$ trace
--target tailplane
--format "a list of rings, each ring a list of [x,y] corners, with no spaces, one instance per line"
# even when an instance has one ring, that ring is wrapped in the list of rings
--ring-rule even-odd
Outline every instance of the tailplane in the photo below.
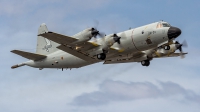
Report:
[[[38,61],[46,58],[48,56],[33,53],[23,51],[17,50],[12,50],[11,52],[21,56],[28,59],[35,61]],[[13,69],[26,65],[26,63],[20,63],[22,64],[18,64],[11,67]]]
[[[21,56],[28,59],[35,61],[38,61],[43,59],[47,57],[47,56],[33,53],[23,51],[17,50],[12,50],[11,52]]]
[[[54,52],[58,50],[56,47],[60,44],[58,44],[48,39],[41,36],[38,36],[37,39],[37,44],[36,53],[39,54],[43,55],[47,55]],[[42,24],[41,24],[38,30],[38,35],[45,33],[49,32],[48,31],[47,27],[45,23],[44,23]]]

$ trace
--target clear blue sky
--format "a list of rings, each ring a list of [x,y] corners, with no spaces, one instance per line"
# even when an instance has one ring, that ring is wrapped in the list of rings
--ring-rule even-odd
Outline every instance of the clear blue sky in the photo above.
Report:
[[[73,112],[130,112],[134,111],[139,112],[159,112],[157,111],[167,112],[171,111],[178,112],[200,112],[200,71],[199,73],[200,65],[200,40],[199,36],[200,16],[200,0],[189,1],[177,0],[168,0],[164,1],[156,0],[147,1],[143,0],[128,0],[124,1],[106,0],[45,0],[42,1],[38,0],[31,1],[25,0],[0,0],[0,43],[1,47],[0,80],[0,111],[5,112],[21,112],[25,111],[32,112],[46,111],[55,112],[64,112],[68,111]],[[137,63],[110,65],[104,65],[100,63],[81,68],[64,71],[53,69],[45,69],[41,71],[28,67],[23,67],[13,70],[9,69],[13,65],[27,60],[9,52],[13,49],[18,49],[31,52],[35,52],[38,26],[42,23],[46,23],[49,30],[67,35],[72,35],[88,27],[94,26],[97,19],[99,23],[98,29],[107,34],[126,30],[130,27],[134,28],[140,26],[162,20],[169,22],[172,25],[178,27],[182,30],[182,35],[177,39],[180,41],[187,40],[189,47],[184,49],[185,52],[189,52],[185,59],[175,58],[154,59],[151,63],[151,67],[144,67]]]

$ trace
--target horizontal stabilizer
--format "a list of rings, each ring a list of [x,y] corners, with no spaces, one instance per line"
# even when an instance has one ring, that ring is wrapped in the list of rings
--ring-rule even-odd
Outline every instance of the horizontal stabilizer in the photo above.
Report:
[[[25,63],[21,63],[21,64],[14,65],[10,68],[14,69],[25,65]]]
[[[48,56],[37,54],[31,53],[18,50],[12,50],[11,52],[21,56],[28,59],[36,61],[46,58]]]

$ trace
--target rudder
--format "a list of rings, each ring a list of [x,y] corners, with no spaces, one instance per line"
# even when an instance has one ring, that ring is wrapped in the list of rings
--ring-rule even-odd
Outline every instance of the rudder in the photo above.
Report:
[[[36,53],[38,54],[47,55],[52,53],[58,50],[57,48],[56,48],[59,44],[52,41],[48,39],[41,36],[38,36],[37,39],[37,44]],[[38,30],[38,35],[41,34],[46,33],[44,32],[48,32],[48,31],[47,27],[45,23],[44,23],[42,24],[41,24]]]

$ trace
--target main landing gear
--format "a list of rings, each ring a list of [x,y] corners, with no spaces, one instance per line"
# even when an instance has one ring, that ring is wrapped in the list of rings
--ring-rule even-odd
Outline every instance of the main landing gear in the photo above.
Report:
[[[99,60],[105,60],[106,58],[106,54],[104,53],[100,53],[102,54],[98,54],[97,57]]]
[[[150,61],[148,60],[143,60],[145,61],[141,61],[141,64],[144,66],[149,66],[150,65]]]

